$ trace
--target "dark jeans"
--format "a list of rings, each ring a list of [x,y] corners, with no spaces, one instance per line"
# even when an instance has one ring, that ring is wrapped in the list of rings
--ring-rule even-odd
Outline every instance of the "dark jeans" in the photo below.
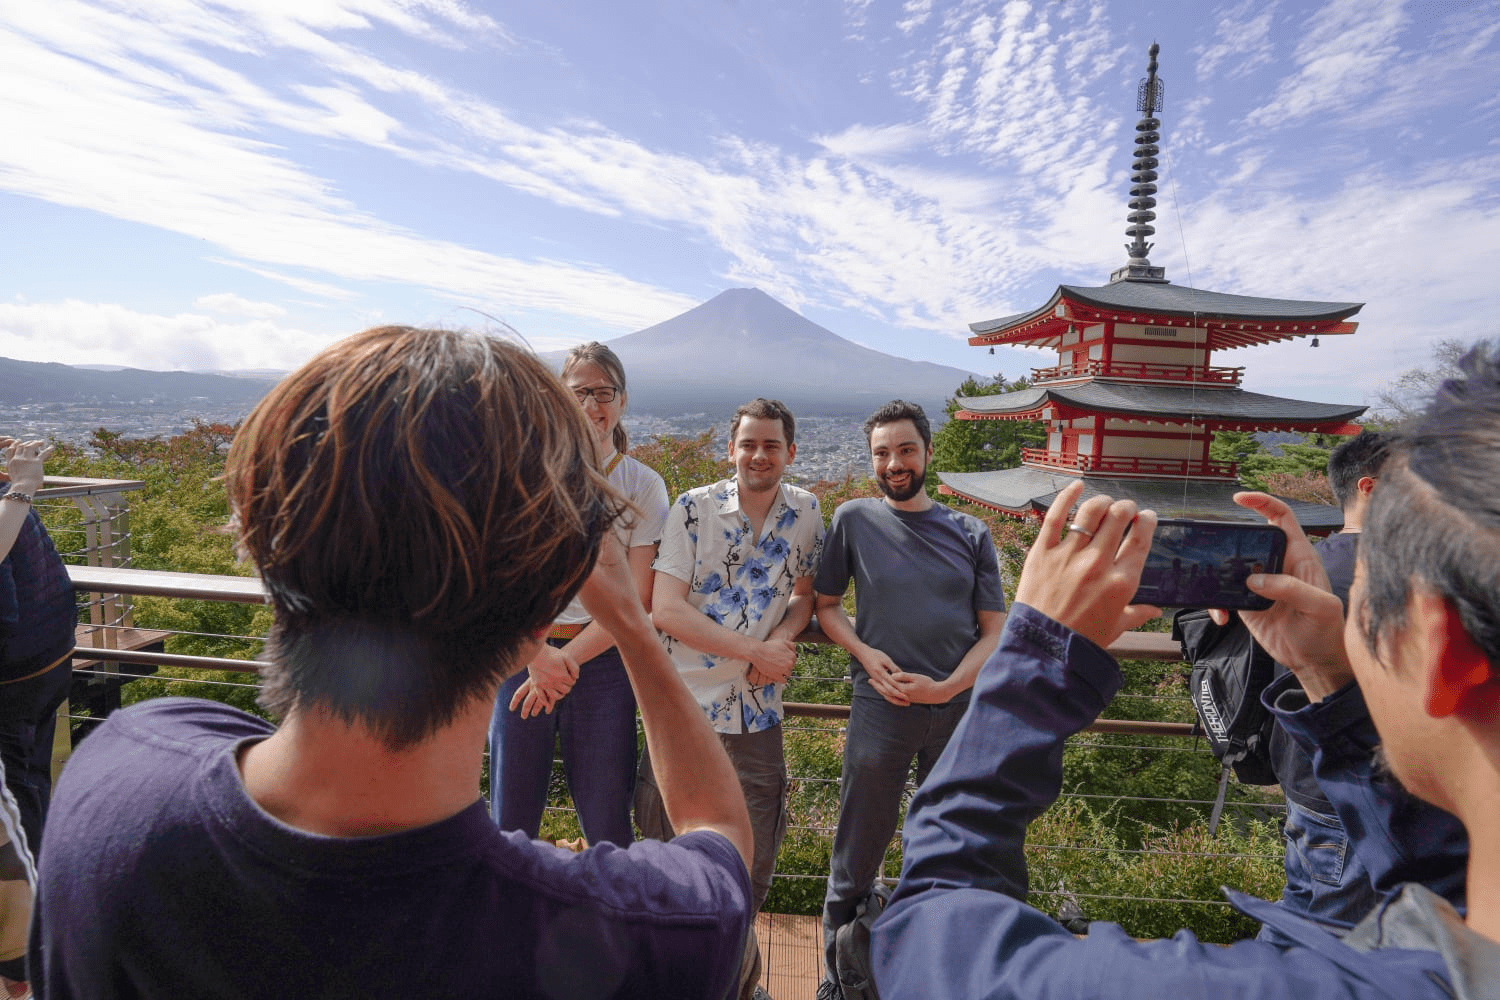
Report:
[[[782,727],[777,725],[757,733],[719,734],[720,741],[733,764],[746,800],[753,835],[754,854],[750,869],[752,889],[752,918],[742,959],[738,997],[749,1000],[761,976],[762,962],[754,929],[754,916],[764,903],[773,881],[775,859],[786,832],[786,809],[789,786],[785,765]],[[670,841],[674,834],[656,783],[648,752],[643,751],[635,797],[636,822],[645,838]]]
[[[834,840],[823,917],[826,979],[836,982],[835,947],[837,929],[854,918],[857,904],[868,894],[880,872],[887,847],[895,834],[900,816],[902,795],[915,757],[917,785],[927,778],[968,706],[967,697],[941,705],[896,706],[880,698],[855,697],[853,701],[844,752],[840,793],[840,812]]]
[[[16,801],[29,848],[34,857],[38,854],[51,791],[51,762],[57,709],[67,697],[72,677],[71,658],[66,658],[46,672],[33,677],[0,686],[0,754],[5,770],[5,781]]]
[[[1289,799],[1284,827],[1286,884],[1281,902],[1287,909],[1320,922],[1347,929],[1357,923],[1377,905],[1379,899],[1372,885],[1370,875],[1349,842],[1348,834],[1335,816],[1326,816],[1301,808]],[[1284,946],[1294,943],[1266,925],[1262,925],[1257,939]]]
[[[554,751],[559,739],[565,774],[585,838],[591,844],[609,842],[625,848],[633,841],[630,808],[636,769],[636,702],[623,664],[614,648],[581,665],[577,683],[550,713],[525,719],[508,708],[511,697],[526,679],[523,670],[500,687],[489,731],[491,814],[500,828],[520,830],[533,838],[538,835],[553,767]]]

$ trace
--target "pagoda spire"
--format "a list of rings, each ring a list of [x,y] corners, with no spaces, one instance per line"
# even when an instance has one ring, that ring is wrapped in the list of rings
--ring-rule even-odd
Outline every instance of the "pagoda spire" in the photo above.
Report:
[[[1164,268],[1151,265],[1147,255],[1154,245],[1145,241],[1156,232],[1150,224],[1156,217],[1154,212],[1160,135],[1160,122],[1155,114],[1164,107],[1164,82],[1157,76],[1159,44],[1153,42],[1149,50],[1148,73],[1138,87],[1137,110],[1143,113],[1136,126],[1135,155],[1131,180],[1127,236],[1132,236],[1132,242],[1125,245],[1129,260],[1111,274],[1111,282],[1128,281],[1167,282]]]

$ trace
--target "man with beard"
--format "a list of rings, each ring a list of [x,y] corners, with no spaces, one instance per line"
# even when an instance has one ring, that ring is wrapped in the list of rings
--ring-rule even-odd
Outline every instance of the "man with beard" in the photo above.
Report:
[[[968,694],[981,666],[996,647],[1006,610],[996,554],[988,528],[976,518],[932,501],[924,491],[926,467],[932,455],[931,426],[921,406],[898,399],[879,408],[864,424],[875,478],[884,498],[851,499],[835,511],[814,585],[818,620],[825,634],[851,654],[854,694],[843,762],[840,809],[823,916],[825,975],[817,1000],[841,998],[836,959],[838,930],[853,919],[872,888],[898,821],[902,796],[915,757],[917,784],[930,772],[967,707]],[[851,579],[855,583],[856,622],[850,623],[841,602]]]

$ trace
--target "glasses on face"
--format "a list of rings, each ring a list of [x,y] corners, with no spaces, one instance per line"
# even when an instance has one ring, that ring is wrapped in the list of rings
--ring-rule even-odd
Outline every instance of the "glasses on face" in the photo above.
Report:
[[[607,404],[614,401],[619,391],[616,386],[601,386],[592,388],[576,388],[572,390],[580,405],[586,404],[587,400],[592,397],[598,404]]]

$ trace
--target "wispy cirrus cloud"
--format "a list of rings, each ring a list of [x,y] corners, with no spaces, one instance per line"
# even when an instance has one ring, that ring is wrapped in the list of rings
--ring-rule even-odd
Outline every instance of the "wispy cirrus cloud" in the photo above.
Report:
[[[1244,0],[1239,4],[1215,12],[1214,40],[1212,44],[1200,45],[1194,50],[1198,58],[1195,72],[1198,80],[1226,79],[1233,80],[1243,78],[1259,67],[1271,63],[1275,56],[1272,27],[1280,5],[1273,0]]]

